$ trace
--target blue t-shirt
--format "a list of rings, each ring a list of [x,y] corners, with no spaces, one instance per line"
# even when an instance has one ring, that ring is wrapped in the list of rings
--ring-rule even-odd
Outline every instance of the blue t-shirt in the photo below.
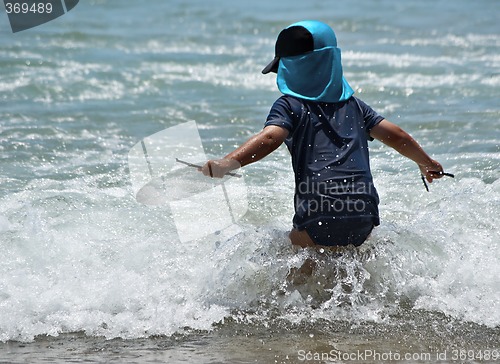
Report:
[[[375,225],[379,225],[378,195],[373,183],[369,161],[368,140],[373,140],[369,134],[370,130],[384,119],[369,106],[354,96],[343,102],[335,103],[326,103],[310,101],[286,95],[275,101],[264,126],[275,125],[288,129],[289,134],[285,142],[291,154],[293,167],[295,174],[295,215],[293,220],[294,226],[300,230],[309,224],[327,217],[335,219],[370,218]]]

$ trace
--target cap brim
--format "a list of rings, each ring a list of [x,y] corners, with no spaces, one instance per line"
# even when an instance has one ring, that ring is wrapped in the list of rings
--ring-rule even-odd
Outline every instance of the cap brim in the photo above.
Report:
[[[262,71],[263,74],[266,74],[272,72],[277,73],[279,64],[280,57],[278,57],[276,56]]]

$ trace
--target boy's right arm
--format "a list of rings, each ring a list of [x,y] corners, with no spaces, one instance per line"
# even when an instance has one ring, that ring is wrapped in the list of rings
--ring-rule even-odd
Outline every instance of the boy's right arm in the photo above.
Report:
[[[422,173],[426,178],[431,183],[433,179],[440,178],[443,176],[443,168],[440,163],[432,159],[410,135],[398,126],[385,119],[371,129],[370,136],[393,148],[401,154],[417,163]]]
[[[272,152],[280,146],[288,136],[289,131],[281,126],[270,125],[265,127],[262,131],[248,140],[242,145],[221,159],[208,161],[200,170],[204,175],[214,177],[220,178],[230,171],[257,161],[263,158]]]

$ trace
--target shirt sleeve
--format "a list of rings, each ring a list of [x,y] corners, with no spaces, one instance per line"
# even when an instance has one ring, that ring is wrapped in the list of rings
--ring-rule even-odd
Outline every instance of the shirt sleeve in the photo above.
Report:
[[[379,114],[371,108],[371,107],[361,100],[356,98],[357,101],[362,111],[363,117],[365,124],[365,128],[366,132],[368,135],[368,140],[372,141],[373,139],[369,134],[372,128],[379,124],[383,119],[384,121],[384,117]]]
[[[268,126],[273,125],[282,127],[286,129],[292,134],[297,123],[296,122],[300,115],[300,111],[295,110],[293,109],[298,109],[292,105],[291,99],[285,96],[282,96],[274,103],[270,111],[264,126]]]

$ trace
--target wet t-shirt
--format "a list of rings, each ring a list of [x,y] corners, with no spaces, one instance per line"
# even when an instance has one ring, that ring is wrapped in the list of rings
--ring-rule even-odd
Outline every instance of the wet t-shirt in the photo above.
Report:
[[[327,217],[335,219],[372,218],[374,225],[379,225],[378,195],[373,183],[369,161],[368,140],[373,140],[369,134],[370,130],[384,119],[364,102],[354,96],[346,101],[338,103],[319,103],[285,95],[278,99],[271,108],[265,126],[273,125],[285,128],[290,132],[285,142],[291,154],[293,167],[295,174],[295,215],[293,220],[294,226],[300,230],[309,224]]]

